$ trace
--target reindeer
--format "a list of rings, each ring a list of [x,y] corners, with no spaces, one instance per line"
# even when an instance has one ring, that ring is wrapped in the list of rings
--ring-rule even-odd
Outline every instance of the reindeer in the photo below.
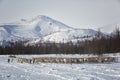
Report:
[[[8,63],[14,62],[13,61],[15,57],[16,59],[16,56],[14,55],[9,55],[8,58]]]

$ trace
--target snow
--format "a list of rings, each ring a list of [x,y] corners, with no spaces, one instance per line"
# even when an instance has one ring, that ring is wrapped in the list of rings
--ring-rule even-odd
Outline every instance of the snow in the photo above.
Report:
[[[77,39],[81,39],[81,41],[83,37],[86,36],[90,36],[94,37],[96,33],[97,34],[98,33],[94,31],[94,33],[90,33],[90,31],[88,30],[81,30],[77,29],[79,30],[71,30],[59,32],[54,33],[50,35],[44,37],[43,40],[45,41],[49,40],[51,42],[55,42],[59,43],[60,42],[66,42],[71,41]],[[63,38],[63,36],[64,36],[64,37]]]
[[[27,63],[19,63],[15,62],[11,63],[7,63],[7,61],[8,55],[0,55],[0,80],[119,80],[120,78],[120,65],[119,61],[118,63],[92,63],[74,64],[66,64],[48,63],[29,64]],[[20,55],[16,57],[24,57],[28,58],[28,56],[30,57],[34,57],[38,55]],[[43,56],[54,56],[52,57],[58,56],[60,57],[60,55],[50,54],[52,55],[40,55]],[[65,57],[74,57],[78,56],[77,54],[75,55],[65,55]],[[120,53],[118,53],[115,55],[111,54],[110,56],[118,56]],[[87,55],[82,55],[82,57],[87,57]],[[62,58],[64,56],[62,55],[61,55]],[[108,55],[107,53],[106,56]]]
[[[0,34],[1,38],[0,36],[0,41],[2,41],[9,36],[8,35],[8,34],[6,30],[2,27],[0,27]]]
[[[45,41],[49,41],[54,42],[52,41],[59,42],[63,42],[63,38],[66,41],[74,41],[74,38],[76,41],[76,38],[81,39],[81,37],[88,36],[89,36],[89,35],[93,37],[94,36],[97,34],[97,31],[90,29],[76,29],[68,26],[58,21],[46,16],[42,15],[40,16],[38,16],[30,20],[21,19],[21,21],[13,23],[9,23],[0,25],[0,41],[6,40],[7,41],[15,41],[22,40],[20,41],[32,40],[32,42],[30,41],[29,43],[37,43],[42,40]]]

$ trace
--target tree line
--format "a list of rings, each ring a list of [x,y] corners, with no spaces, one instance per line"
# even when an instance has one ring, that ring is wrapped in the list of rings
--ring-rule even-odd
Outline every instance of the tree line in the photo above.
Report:
[[[120,52],[120,32],[119,28],[116,28],[115,31],[112,32],[111,35],[102,35],[100,31],[101,30],[98,30],[98,34],[91,40],[79,41],[79,40],[75,43],[71,41],[66,43],[58,43],[52,42],[54,43],[47,42],[43,43],[41,42],[35,45],[24,45],[25,42],[21,41],[12,43],[13,42],[9,42],[10,44],[10,46],[0,46],[0,55],[5,54],[3,55],[8,54],[92,54],[101,55],[105,53],[113,53]]]

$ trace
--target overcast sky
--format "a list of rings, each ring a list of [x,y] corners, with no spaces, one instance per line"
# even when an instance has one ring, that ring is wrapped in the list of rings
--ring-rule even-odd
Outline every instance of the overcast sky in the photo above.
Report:
[[[45,15],[62,22],[70,26],[80,28],[91,28],[99,27],[110,24],[119,23],[120,23],[120,0],[0,0],[0,23],[5,23],[19,21],[19,20],[24,18],[26,19],[35,17],[38,15]]]

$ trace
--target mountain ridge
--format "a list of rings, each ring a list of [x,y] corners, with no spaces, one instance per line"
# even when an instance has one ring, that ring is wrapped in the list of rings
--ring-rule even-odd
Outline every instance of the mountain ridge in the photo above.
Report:
[[[19,22],[14,23],[4,24],[0,25],[0,42],[4,41],[2,40],[11,41],[21,41],[30,40],[34,43],[35,41],[33,40],[37,40],[38,42],[42,40],[45,41],[55,42],[60,43],[58,42],[63,42],[64,39],[64,42],[71,41],[75,39],[80,40],[82,36],[83,37],[87,36],[94,37],[97,33],[98,32],[92,29],[79,29],[68,26],[67,25],[63,23],[46,16],[42,15],[40,15],[30,20],[27,20],[23,19]]]

